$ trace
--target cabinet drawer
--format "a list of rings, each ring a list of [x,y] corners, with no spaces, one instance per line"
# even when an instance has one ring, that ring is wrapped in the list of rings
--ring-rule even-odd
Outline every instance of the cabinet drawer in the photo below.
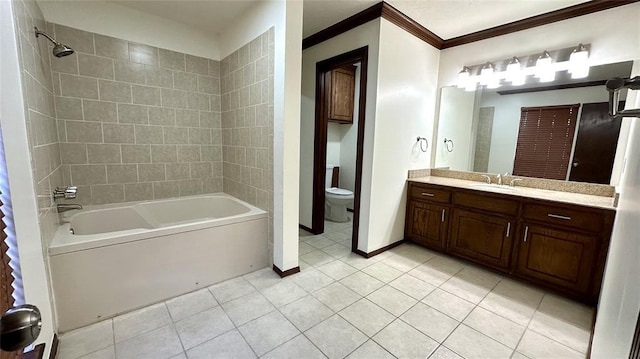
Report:
[[[600,232],[604,224],[604,215],[601,213],[587,212],[572,208],[559,207],[537,204],[524,204],[523,217],[526,219],[578,229],[591,232]]]
[[[451,191],[445,189],[437,188],[435,187],[412,184],[409,188],[409,195],[411,199],[415,199],[420,200],[441,203],[446,204],[450,203]]]
[[[459,206],[496,213],[514,216],[518,214],[519,205],[519,201],[505,198],[496,197],[482,194],[478,194],[464,191],[465,192],[456,192],[454,198],[454,204]]]

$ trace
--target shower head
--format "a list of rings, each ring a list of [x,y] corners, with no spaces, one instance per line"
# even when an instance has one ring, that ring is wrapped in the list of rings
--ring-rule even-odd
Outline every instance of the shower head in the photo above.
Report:
[[[58,42],[47,34],[41,31],[36,27],[34,27],[36,37],[43,36],[53,43],[54,47],[52,51],[53,55],[59,58],[70,55],[74,53],[73,49],[63,44]]]

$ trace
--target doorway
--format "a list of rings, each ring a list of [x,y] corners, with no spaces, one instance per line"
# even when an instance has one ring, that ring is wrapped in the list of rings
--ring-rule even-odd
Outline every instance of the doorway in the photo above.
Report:
[[[357,113],[353,113],[353,126],[357,126],[356,141],[355,172],[353,190],[351,252],[357,252],[361,192],[363,147],[365,122],[368,52],[367,46],[318,62],[316,68],[315,125],[313,180],[312,226],[311,230],[315,235],[325,232],[325,197],[327,170],[327,146],[330,115],[337,121],[348,122],[343,110],[349,106],[342,96],[337,96],[331,91],[336,85],[343,86],[349,82],[347,73],[350,69],[359,72],[359,80],[356,84],[358,95],[352,107],[357,107]],[[338,107],[334,106],[337,102],[341,102]],[[340,183],[332,181],[334,185]]]

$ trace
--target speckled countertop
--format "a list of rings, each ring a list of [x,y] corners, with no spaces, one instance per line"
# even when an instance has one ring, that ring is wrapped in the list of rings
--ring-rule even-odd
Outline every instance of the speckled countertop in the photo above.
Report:
[[[574,204],[592,207],[615,210],[613,197],[598,196],[585,194],[564,192],[534,188],[522,187],[511,187],[504,185],[500,186],[496,184],[489,185],[485,183],[480,182],[453,178],[430,176],[409,178],[408,181],[413,182],[447,186],[466,189],[530,198],[555,201],[562,203]]]

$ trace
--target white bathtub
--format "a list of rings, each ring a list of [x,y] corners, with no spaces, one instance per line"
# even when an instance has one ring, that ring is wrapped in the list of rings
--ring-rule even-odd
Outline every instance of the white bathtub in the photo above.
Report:
[[[59,331],[63,332],[195,290],[267,266],[267,212],[225,194],[216,194],[164,200],[89,207],[81,211],[67,211],[49,248],[51,275],[56,307]]]

